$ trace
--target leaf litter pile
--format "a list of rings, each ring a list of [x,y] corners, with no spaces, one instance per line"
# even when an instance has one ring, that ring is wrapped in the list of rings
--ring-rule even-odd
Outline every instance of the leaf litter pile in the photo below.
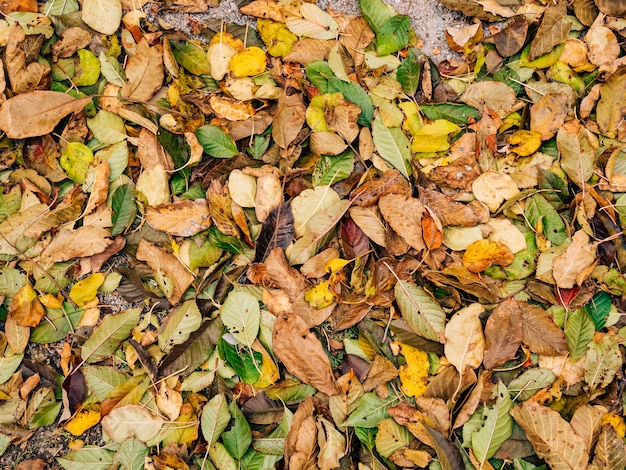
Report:
[[[240,10],[257,19],[257,28],[197,26],[195,41],[145,13],[164,8],[192,11],[190,4],[143,5],[119,0],[50,0],[42,5],[26,1],[9,5],[0,24],[2,54],[0,126],[0,321],[0,455],[11,446],[28,447],[31,436],[51,424],[71,442],[54,464],[64,468],[245,469],[421,468],[440,469],[620,469],[626,467],[624,375],[626,241],[621,226],[626,217],[626,8],[623,1],[524,2],[443,2],[476,18],[471,26],[447,28],[447,41],[460,55],[437,65],[419,51],[421,43],[408,18],[378,0],[360,0],[363,17],[350,17],[301,1],[253,0]],[[123,297],[130,307],[116,312],[105,299]],[[93,430],[102,430],[101,446],[84,443]]]

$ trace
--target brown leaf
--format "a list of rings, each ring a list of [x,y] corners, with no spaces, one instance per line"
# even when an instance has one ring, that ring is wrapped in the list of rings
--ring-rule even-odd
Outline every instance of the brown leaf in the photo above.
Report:
[[[457,189],[470,190],[472,182],[482,173],[476,160],[475,153],[471,152],[470,154],[462,156],[454,161],[449,165],[436,167],[430,172],[428,176],[430,180],[437,184],[444,184],[452,188]],[[467,133],[463,135],[471,135],[475,145],[475,133]],[[459,145],[457,140],[452,146]],[[420,197],[422,197],[422,190],[420,190]]]
[[[106,202],[108,196],[110,168],[108,161],[104,160],[98,160],[93,163],[96,168],[93,184],[87,205],[84,212],[85,215],[92,213],[97,207]]]
[[[538,306],[528,304],[524,302],[519,302],[519,306],[522,310],[522,314],[523,342],[534,352],[545,355],[557,355],[566,353],[568,351],[567,342],[563,331],[554,322],[547,312]]]
[[[332,113],[326,115],[326,117],[329,129],[336,132],[349,143],[355,140],[359,133],[359,127],[357,123],[357,120],[361,112],[360,108],[354,104],[346,100],[342,100],[339,104],[335,106]]]
[[[555,411],[532,401],[526,401],[513,408],[510,413],[518,424],[524,429],[538,456],[546,461],[551,468],[560,469],[583,470],[587,467],[588,457],[583,439],[574,432],[570,425]]]
[[[156,275],[163,275],[170,279],[174,284],[173,292],[167,298],[173,304],[177,304],[181,299],[184,293],[194,280],[194,277],[174,255],[168,253],[163,249],[143,239],[139,243],[137,250],[136,258],[147,263]]]
[[[397,405],[387,409],[392,418],[399,424],[406,427],[414,436],[427,445],[432,446],[432,441],[430,436],[424,426],[426,424],[432,424],[434,427],[434,422],[414,406],[406,402],[402,402]]]
[[[472,227],[486,222],[489,216],[485,211],[480,212],[475,206],[468,204],[463,204],[459,202],[455,202],[452,198],[432,189],[424,188],[420,188],[420,200],[438,216],[443,226],[455,226]]]
[[[572,237],[572,241],[568,246],[565,252],[554,259],[553,264],[553,276],[559,288],[571,289],[576,285],[582,285],[582,283],[590,273],[589,268],[593,267],[596,257],[596,247],[591,244],[589,236],[582,230],[578,230]]]
[[[396,367],[387,359],[384,356],[376,355],[371,368],[367,374],[365,381],[363,383],[363,388],[365,392],[369,392],[375,389],[380,385],[383,385],[397,377],[399,373]]]
[[[175,236],[190,237],[195,235],[200,232],[208,229],[211,225],[211,221],[208,202],[204,199],[197,199],[193,200],[182,200],[167,204],[163,204],[154,207],[150,206],[146,208],[146,221],[154,228]]]
[[[626,445],[613,426],[606,424],[602,427],[602,431],[597,441],[595,449],[595,454],[592,463],[588,468],[592,470],[601,469],[617,469],[626,467]]]
[[[445,344],[444,349],[445,355],[449,362],[456,367],[462,376],[467,368],[475,368],[482,364],[485,346],[485,340],[483,335],[483,331],[479,316],[485,310],[480,304],[474,303],[456,312],[448,322],[445,328]]]
[[[531,121],[529,130],[539,132],[543,141],[551,139],[564,123],[567,116],[567,107],[568,99],[566,95],[561,93],[548,93],[535,102],[530,110]]]
[[[112,256],[122,250],[126,243],[125,238],[120,236],[113,239],[107,248],[102,252],[89,257],[83,258],[80,261],[80,267],[76,275],[82,276],[94,272],[99,272],[105,262],[109,260]]]
[[[614,138],[618,135],[618,131],[623,130],[626,104],[626,95],[623,91],[626,84],[626,66],[622,66],[600,87],[600,99],[597,105],[597,121],[600,131],[607,137]]]
[[[272,136],[277,145],[286,150],[299,133],[305,121],[305,116],[306,108],[301,93],[296,93],[289,96],[285,90],[279,99],[272,130]]]
[[[352,17],[345,16],[337,20],[341,32],[339,39],[349,53],[353,58],[355,67],[361,66],[364,61],[364,50],[372,41],[376,36],[363,16]]]
[[[37,54],[43,43],[43,36],[39,35],[26,37],[22,26],[16,21],[8,34],[8,40],[6,46],[6,50],[5,63],[11,87],[16,94],[20,93],[29,92],[33,90],[48,89],[50,85],[50,76],[51,70],[49,66],[40,63],[36,61]],[[35,52],[33,54],[26,55],[25,49]],[[37,43],[29,44],[33,42]]]
[[[278,22],[284,23],[284,19],[278,2],[274,0],[255,0],[241,7],[242,14],[263,18],[271,19]]]
[[[566,19],[567,11],[567,5],[562,2],[549,6],[544,13],[542,21],[531,43],[530,51],[528,56],[531,61],[551,51],[555,46],[565,42],[572,24]]]
[[[280,361],[284,364],[288,371],[304,382],[314,387],[320,391],[330,396],[338,394],[330,363],[322,345],[303,319],[293,314],[286,313],[278,316],[274,324],[273,339],[273,348]]]
[[[78,113],[91,101],[90,97],[75,99],[69,95],[60,92],[36,90],[17,95],[4,102],[0,108],[0,130],[4,131],[9,138],[18,139],[40,136],[52,132],[61,119],[71,113]]]
[[[379,201],[379,208],[383,216],[391,227],[396,232],[413,248],[418,251],[427,249],[422,236],[421,220],[425,210],[422,202],[418,199],[395,194],[388,194],[381,197]]]
[[[6,341],[14,354],[22,354],[28,345],[30,333],[30,327],[21,325],[11,316],[7,316],[4,327],[4,332],[6,336]]]
[[[61,40],[52,45],[52,58],[55,63],[60,58],[70,58],[75,52],[88,46],[91,41],[91,36],[90,32],[83,28],[79,27],[71,27],[62,31],[61,36]]]
[[[302,470],[312,470],[317,467],[316,462],[319,449],[317,445],[317,432],[315,420],[313,415],[314,409],[314,402],[312,397],[308,397],[299,404],[298,408],[294,414],[292,423],[288,434],[285,439],[285,445],[284,452],[286,468]]]
[[[25,12],[39,12],[38,3],[34,0],[10,0],[1,3],[0,6],[0,10],[3,14],[7,15],[14,12],[18,11]]]
[[[516,357],[517,351],[523,339],[522,332],[522,311],[517,301],[512,296],[493,310],[486,323],[485,330],[486,348],[483,362],[485,369],[489,370],[501,365],[507,361]]]
[[[327,40],[308,38],[302,38],[293,44],[291,51],[284,58],[285,62],[296,62],[305,65],[313,61],[326,59],[330,50],[333,47],[331,41]]]
[[[381,177],[374,179],[368,181],[354,190],[351,195],[354,206],[372,206],[378,203],[380,197],[387,194],[397,194],[409,197],[411,193],[410,185],[398,170],[393,169],[385,172]]]
[[[600,432],[600,428],[602,424],[602,419],[608,411],[605,407],[597,405],[581,404],[575,411],[570,422],[572,429],[584,440],[586,447],[586,451],[589,453],[597,439]]]
[[[99,227],[89,226],[84,226],[77,229],[65,228],[59,231],[57,234],[43,251],[40,257],[43,262],[61,262],[76,258],[88,257],[102,252],[111,244],[110,235],[110,231]]]
[[[509,86],[501,82],[476,82],[468,86],[460,100],[482,112],[485,106],[496,112],[501,118],[510,113],[517,101],[515,91]]]
[[[492,36],[498,52],[502,57],[509,57],[519,52],[525,43],[528,30],[528,23],[525,15],[516,15],[508,24],[506,28]]]
[[[324,132],[313,132],[310,136],[310,144],[312,152],[318,155],[326,155],[335,156],[340,154],[347,148],[348,144],[341,136],[335,133],[323,131]]]
[[[164,76],[164,70],[162,48],[160,44],[150,47],[144,37],[139,43],[134,54],[128,61],[125,70],[127,80],[121,89],[121,95],[126,98],[130,98],[139,101],[147,101],[162,87]]]
[[[143,169],[148,170],[160,166],[169,172],[174,170],[174,164],[170,155],[157,140],[157,136],[152,132],[146,129],[142,129],[139,134],[139,142],[138,142],[136,155],[140,162]]]

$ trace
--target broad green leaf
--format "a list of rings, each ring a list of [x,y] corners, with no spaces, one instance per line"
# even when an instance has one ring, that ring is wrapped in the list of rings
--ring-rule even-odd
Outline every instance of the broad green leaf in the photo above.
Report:
[[[113,236],[119,235],[121,233],[130,225],[135,218],[137,211],[135,192],[132,184],[128,183],[117,188],[113,194],[111,201],[111,206],[112,214],[111,218],[113,225],[111,229],[111,232]]]
[[[132,308],[118,314],[107,315],[97,327],[93,331],[91,335],[82,346],[81,351],[81,355],[84,361],[90,363],[95,363],[110,358],[115,352],[119,346],[129,335],[131,331],[138,323],[141,313],[141,308]]]
[[[379,422],[387,418],[391,418],[387,410],[389,406],[393,406],[399,400],[395,396],[385,399],[379,398],[374,392],[370,392],[363,395],[359,401],[359,403],[355,410],[351,413],[344,425],[347,426],[355,426],[367,428],[374,428],[378,426]]]
[[[171,50],[177,62],[194,75],[206,75],[210,73],[210,66],[207,57],[207,52],[200,46],[191,42],[186,42],[170,41]]]
[[[409,41],[411,32],[411,23],[409,17],[402,15],[396,15],[386,21],[376,33],[377,41],[377,52],[379,56],[383,56],[394,53],[406,47]]]
[[[358,106],[362,110],[357,120],[358,124],[365,126],[369,126],[374,116],[374,108],[371,99],[361,86],[354,82],[346,82],[334,76],[328,81],[328,92],[341,92],[346,100],[347,100]]]
[[[379,117],[373,120],[372,129],[372,134],[374,143],[379,154],[384,160],[397,169],[408,179],[411,172],[410,160],[411,160],[410,142],[406,136],[400,128],[387,128]]]
[[[316,392],[315,388],[307,384],[294,382],[288,382],[286,383],[280,383],[265,391],[265,393],[270,399],[279,400],[285,403],[296,403],[305,399],[306,397],[311,396]]]
[[[84,0],[82,7],[82,20],[90,27],[100,33],[107,35],[111,35],[117,32],[121,22],[122,14],[122,6],[120,0]]]
[[[218,470],[238,470],[239,468],[236,462],[226,449],[224,445],[219,442],[215,442],[213,445],[209,446],[208,451],[210,457],[213,462]]]
[[[114,144],[122,141],[127,138],[125,126],[123,119],[119,116],[110,112],[104,110],[100,110],[95,117],[87,120],[87,125],[97,140],[106,144]]]
[[[326,61],[319,60],[317,61],[313,61],[306,65],[306,72],[307,76],[314,86],[318,88],[323,93],[329,93],[329,80],[336,76]]]
[[[70,178],[77,183],[81,184],[85,182],[88,168],[90,164],[94,159],[93,152],[85,145],[79,142],[67,142],[60,159],[60,164]]]
[[[541,368],[531,368],[526,371],[514,379],[508,384],[507,388],[515,401],[526,401],[533,395],[540,390],[545,388],[552,384],[557,378],[553,372],[547,369]]]
[[[24,356],[23,354],[19,354],[6,357],[0,357],[0,384],[5,383],[10,378],[20,365]]]
[[[18,290],[26,284],[27,276],[17,269],[9,267],[3,267],[0,273],[0,295],[6,296],[10,299],[16,294]]]
[[[565,328],[565,334],[572,362],[576,362],[583,357],[589,344],[592,340],[595,332],[595,325],[585,309],[578,309],[568,316]]]
[[[201,427],[204,439],[211,445],[215,443],[227,426],[231,418],[227,401],[223,392],[214,396],[204,407],[201,418]]]
[[[414,48],[409,48],[407,56],[402,62],[398,68],[396,74],[397,81],[402,85],[403,92],[412,97],[416,92],[419,86],[421,69],[418,58],[420,53],[418,49]],[[468,107],[475,111],[474,108]]]
[[[108,82],[118,86],[122,87],[126,81],[126,78],[124,70],[116,58],[106,55],[104,51],[101,51],[99,57],[100,66],[102,75],[106,78]]]
[[[230,158],[236,155],[238,152],[236,145],[229,135],[220,128],[213,125],[206,125],[196,129],[196,137],[206,153],[215,158]]]
[[[230,293],[224,302],[220,310],[220,318],[230,333],[241,343],[250,348],[258,334],[260,325],[260,307],[257,298],[246,290],[235,290]]]
[[[605,336],[601,342],[592,341],[584,361],[584,375],[585,381],[593,391],[594,389],[607,387],[613,380],[618,370],[621,370],[622,358],[617,337],[613,336]]]
[[[565,225],[559,214],[541,194],[536,194],[526,199],[525,214],[529,222],[534,228],[543,227],[543,233],[548,240],[555,245],[560,246],[568,237]]]
[[[68,303],[63,303],[63,309],[46,309],[48,321],[42,322],[32,330],[30,337],[30,341],[36,343],[53,343],[62,340],[72,329],[77,327],[84,312],[81,308],[76,309]]]
[[[350,150],[336,156],[322,156],[317,164],[312,176],[312,181],[314,186],[329,186],[345,179],[350,176],[354,168],[354,152]]]
[[[173,312],[168,315],[163,324],[158,336],[158,344],[162,351],[168,351],[174,346],[185,342],[193,332],[199,328],[202,322],[202,316],[194,299],[185,302]]]
[[[85,470],[86,468],[95,469],[105,469],[111,466],[113,463],[115,452],[105,449],[107,448],[92,446],[86,446],[76,451],[72,451],[66,454],[62,457],[58,457],[57,460],[66,470]]]
[[[439,342],[444,342],[444,336],[446,316],[440,305],[421,287],[407,281],[400,281],[396,284],[394,292],[397,302],[403,317],[416,334],[425,338]]]
[[[45,16],[57,16],[61,15],[75,12],[79,11],[79,6],[77,0],[49,0],[43,5],[42,12]]]
[[[52,424],[55,420],[62,407],[62,403],[60,401],[56,401],[53,388],[45,387],[36,390],[29,398],[29,402],[27,407],[26,414],[28,417],[28,428],[33,429]]]
[[[226,449],[234,458],[239,459],[243,456],[250,445],[252,441],[252,433],[249,425],[245,417],[234,401],[229,404],[229,410],[233,420],[233,422],[229,430],[225,431],[221,434],[222,441]]]
[[[212,384],[215,379],[215,371],[210,370],[208,371],[199,371],[193,372],[184,379],[180,386],[180,391],[184,391],[199,392],[204,389],[208,387]]]
[[[218,343],[218,350],[220,355],[236,372],[243,382],[251,384],[257,381],[261,375],[262,354],[258,352],[250,350],[240,345],[232,345],[222,337]]]
[[[494,406],[489,408],[484,411],[485,422],[481,429],[473,433],[471,438],[474,454],[482,466],[489,459],[494,456],[496,452],[500,447],[512,434],[513,420],[509,413],[512,406],[512,402],[507,388],[502,382],[498,382],[497,389],[493,391],[497,398]]]
[[[110,170],[109,181],[117,180],[124,172],[128,164],[128,149],[126,141],[124,140],[99,151],[95,153],[96,158],[99,158],[108,162]]]
[[[592,319],[595,325],[597,331],[601,330],[604,326],[607,318],[611,310],[612,303],[610,294],[604,291],[600,291],[585,305],[585,309]]]
[[[377,33],[383,26],[388,21],[395,15],[395,11],[380,0],[359,0],[359,4],[361,12],[372,29]]]
[[[89,391],[91,392],[98,401],[103,401],[111,392],[114,388],[124,383],[128,378],[126,374],[109,366],[93,366],[85,365],[82,369]]]
[[[82,49],[77,51],[79,61],[76,67],[75,74],[73,80],[74,85],[79,86],[91,86],[96,83],[100,75],[101,67],[98,58],[90,51],[86,49]]]
[[[459,126],[469,125],[469,119],[480,120],[481,116],[480,112],[473,107],[465,104],[449,103],[438,103],[436,104],[426,104],[420,105],[420,109],[429,119],[433,121],[440,119],[449,121]]]
[[[145,467],[145,460],[149,451],[148,447],[136,438],[132,438],[122,442],[115,456],[114,461],[122,466],[126,470],[143,470]]]

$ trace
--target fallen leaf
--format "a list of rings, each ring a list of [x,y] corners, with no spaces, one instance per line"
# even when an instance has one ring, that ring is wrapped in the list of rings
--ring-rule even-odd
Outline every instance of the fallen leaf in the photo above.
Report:
[[[495,308],[487,320],[484,331],[486,344],[485,349],[485,353],[483,362],[486,369],[490,370],[503,364],[507,361],[515,358],[523,339],[522,316],[522,311],[515,299],[510,298]]]
[[[479,316],[485,309],[479,304],[475,303],[456,312],[448,322],[445,329],[445,338],[446,342],[444,348],[445,355],[449,362],[453,365],[462,376],[468,368],[474,369],[482,363],[485,349],[485,339],[483,335],[483,329],[480,321]]]
[[[507,266],[514,262],[514,255],[507,245],[499,242],[484,239],[475,242],[468,246],[462,258],[463,265],[471,272],[476,273],[480,273],[492,265]]]
[[[486,204],[491,212],[496,212],[502,203],[518,194],[519,190],[514,180],[506,174],[493,171],[490,170],[484,173],[474,180],[472,184],[472,190],[476,198],[480,201]]]
[[[379,206],[382,215],[389,225],[413,248],[418,251],[426,250],[426,246],[423,240],[421,222],[425,209],[422,203],[417,198],[408,198],[401,195],[393,194],[390,194],[380,197]]]
[[[161,230],[175,236],[190,237],[209,228],[211,224],[209,205],[205,199],[197,199],[195,200],[183,200],[172,203],[155,206],[149,206],[146,210],[146,220],[154,229]]]
[[[584,231],[580,230],[572,236],[572,241],[568,246],[565,252],[554,259],[553,264],[553,276],[558,287],[568,289],[572,288],[576,285],[581,285],[582,283],[590,273],[587,269],[592,266],[596,259],[596,249],[591,245],[589,237]]]
[[[40,256],[41,260],[45,262],[60,262],[69,260],[74,258],[89,257],[104,251],[111,243],[110,234],[108,230],[102,228],[90,226],[84,226],[77,229],[65,228],[59,231],[56,235],[43,251]]]

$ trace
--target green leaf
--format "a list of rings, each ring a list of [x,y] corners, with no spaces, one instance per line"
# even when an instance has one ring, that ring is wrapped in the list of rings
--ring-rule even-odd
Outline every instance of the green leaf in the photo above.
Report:
[[[99,60],[102,74],[107,80],[110,83],[122,87],[126,81],[125,71],[117,60],[116,58],[106,55],[104,51],[100,51]]]
[[[538,227],[539,221],[543,227],[543,233],[548,240],[553,244],[559,246],[568,239],[566,227],[559,214],[541,194],[536,194],[526,199],[525,212],[526,217],[533,227]]]
[[[143,470],[145,467],[145,458],[147,457],[149,449],[139,440],[133,437],[122,442],[115,456],[114,461],[122,466],[126,470]]]
[[[411,31],[411,24],[409,16],[397,15],[386,21],[376,33],[377,39],[377,52],[379,56],[384,56],[398,51],[405,48],[409,42]]]
[[[611,309],[612,303],[610,294],[600,290],[584,307],[587,312],[593,320],[595,327],[597,331],[601,330],[604,326]]]
[[[224,302],[220,310],[220,317],[223,323],[231,334],[241,343],[250,348],[258,334],[260,325],[260,307],[257,298],[245,290],[232,290]]]
[[[111,206],[112,214],[111,218],[113,225],[111,229],[112,236],[116,236],[123,232],[132,222],[136,215],[137,211],[134,188],[132,184],[128,183],[117,188],[113,194],[111,201]]]
[[[533,368],[526,371],[511,381],[507,387],[508,390],[516,401],[526,401],[538,391],[549,386],[555,381],[557,377],[551,370],[542,368]]]
[[[617,337],[613,336],[605,336],[600,343],[593,341],[590,345],[584,363],[584,375],[585,381],[593,391],[598,388],[604,388],[612,382],[618,370],[620,370],[622,365],[622,356],[619,346]]]
[[[20,365],[24,356],[23,354],[18,354],[13,356],[5,357],[0,357],[0,384],[2,384],[9,380],[13,374],[17,369]]]
[[[6,296],[10,299],[16,294],[18,290],[26,284],[26,275],[14,268],[8,267],[3,267],[0,273],[0,295]]]
[[[376,444],[376,434],[378,433],[378,429],[376,428],[354,427],[355,434],[361,443],[371,452]]]
[[[377,427],[380,421],[390,417],[387,408],[397,402],[399,398],[392,396],[386,399],[379,398],[374,391],[363,395],[359,401],[357,408],[350,414],[344,425],[347,426],[355,426],[367,428],[372,428]]]
[[[114,144],[122,141],[127,138],[124,121],[120,116],[104,110],[99,110],[95,117],[87,120],[88,127],[92,132],[95,138],[100,142],[106,144]]]
[[[494,393],[498,395],[494,406],[484,410],[484,416],[486,419],[481,429],[473,433],[471,438],[472,448],[476,457],[482,466],[489,459],[493,457],[504,441],[505,441],[511,436],[513,427],[513,420],[509,413],[512,406],[512,402],[506,386],[500,381]]]
[[[128,164],[128,149],[126,141],[121,141],[96,152],[95,156],[109,163],[110,170],[109,181],[117,180],[123,173],[125,171]]]
[[[206,50],[199,46],[191,42],[186,42],[170,41],[171,50],[177,62],[186,69],[186,70],[195,75],[206,75],[210,73],[210,67],[207,56]]]
[[[193,332],[199,328],[202,322],[202,316],[194,299],[183,302],[183,304],[167,316],[159,332],[158,339],[158,344],[162,351],[168,351],[174,346],[185,342]]]
[[[242,346],[233,345],[221,338],[218,344],[218,351],[220,355],[236,372],[243,382],[251,384],[257,381],[261,374],[260,370],[262,362],[262,354],[258,352],[250,350]]]
[[[369,126],[374,116],[374,108],[371,100],[369,96],[361,86],[354,82],[346,82],[336,77],[332,77],[328,83],[328,92],[341,92],[346,100],[347,100],[358,106],[362,110],[357,120],[358,124],[365,126]]]
[[[96,399],[101,402],[108,397],[112,390],[128,380],[128,376],[122,372],[114,369],[109,366],[93,366],[85,365],[82,369],[89,391],[93,394]]]
[[[408,447],[413,438],[413,437],[407,428],[399,424],[394,420],[390,418],[381,421],[378,426],[378,431],[375,438],[377,452],[383,457],[388,458],[396,451]]]
[[[595,326],[593,321],[585,309],[578,309],[569,315],[565,329],[565,334],[572,362],[577,362],[585,353],[589,344],[592,340],[595,332]]]
[[[75,182],[80,184],[84,183],[89,165],[94,160],[94,156],[91,150],[85,145],[79,142],[68,142],[60,157],[60,164],[70,178]]]
[[[215,465],[219,470],[238,470],[239,468],[237,464],[230,454],[229,454],[224,445],[219,442],[217,442],[210,446],[209,447],[208,452],[211,459]]]
[[[334,73],[327,62],[322,60],[313,61],[306,65],[305,69],[307,76],[314,86],[318,88],[323,93],[329,93],[329,80],[334,77],[336,77]]]
[[[396,301],[403,317],[416,334],[430,340],[440,342],[444,342],[444,335],[446,316],[440,305],[421,287],[407,281],[399,281],[396,285],[394,290]]]
[[[42,12],[47,17],[53,16],[57,16],[70,13],[76,12],[80,9],[77,0],[49,0],[43,5]]]
[[[329,186],[345,179],[351,174],[354,168],[354,152],[349,150],[341,154],[333,157],[329,156],[322,156],[317,164],[312,176],[312,181],[314,186]]]
[[[26,413],[29,416],[28,421],[28,428],[33,429],[52,424],[55,420],[62,407],[62,403],[55,400],[54,390],[51,388],[43,388],[37,389],[29,399],[29,401]]]
[[[296,403],[305,399],[306,397],[311,396],[316,392],[316,389],[308,384],[289,383],[285,385],[277,385],[265,391],[267,397],[273,400],[279,400],[285,403]]]
[[[196,137],[206,153],[215,158],[230,158],[238,154],[237,146],[227,133],[217,126],[211,125],[206,125],[196,129]]]
[[[480,112],[468,105],[451,103],[438,103],[436,104],[426,104],[420,105],[420,109],[430,120],[434,121],[440,119],[447,120],[457,125],[462,126],[469,124],[469,119],[480,120],[481,116]]]
[[[411,172],[410,162],[411,158],[410,144],[408,139],[400,128],[389,128],[385,126],[380,117],[377,117],[373,122],[372,128],[373,140],[379,155],[387,162],[397,169],[408,179]]]
[[[96,56],[90,51],[86,49],[79,49],[77,53],[79,61],[76,67],[76,71],[73,80],[74,85],[79,86],[92,86],[97,82],[100,75],[101,67],[100,62]]]
[[[62,340],[72,329],[77,327],[80,320],[84,312],[83,308],[75,309],[68,303],[64,303],[62,309],[46,309],[48,321],[42,322],[31,331],[30,341],[36,343],[48,344]]]
[[[56,459],[65,470],[85,470],[86,468],[93,469],[105,469],[109,467],[113,464],[115,453],[104,448],[93,446],[86,446],[78,450],[70,452]]]
[[[380,0],[359,0],[359,4],[361,12],[372,29],[377,33],[383,26],[383,25],[393,17],[395,13],[391,8],[386,5]]]
[[[252,433],[249,425],[245,417],[234,401],[229,404],[230,415],[231,415],[233,419],[232,424],[229,430],[222,433],[222,441],[226,449],[234,458],[239,459],[243,456],[250,445],[252,441]]]
[[[10,436],[0,433],[0,457],[2,456],[10,444],[12,440]]]
[[[412,97],[416,92],[419,86],[421,69],[419,61],[419,50],[415,48],[410,48],[406,57],[398,68],[396,74],[396,78],[401,85],[403,92]],[[474,108],[468,107],[475,111]]]
[[[84,361],[91,363],[98,362],[111,357],[115,352],[121,343],[129,336],[131,331],[138,324],[142,308],[132,308],[117,314],[113,314],[105,316],[100,325],[95,328],[91,335],[83,345],[81,349],[81,355]]]
[[[222,434],[230,422],[231,416],[229,412],[227,400],[223,392],[214,396],[204,407],[201,418],[201,427],[204,438],[210,445],[214,444]]]
[[[285,439],[289,431],[293,418],[293,414],[289,409],[285,407],[282,419],[277,427],[265,437],[255,438],[253,441],[253,448],[263,454],[282,456],[284,452]]]

